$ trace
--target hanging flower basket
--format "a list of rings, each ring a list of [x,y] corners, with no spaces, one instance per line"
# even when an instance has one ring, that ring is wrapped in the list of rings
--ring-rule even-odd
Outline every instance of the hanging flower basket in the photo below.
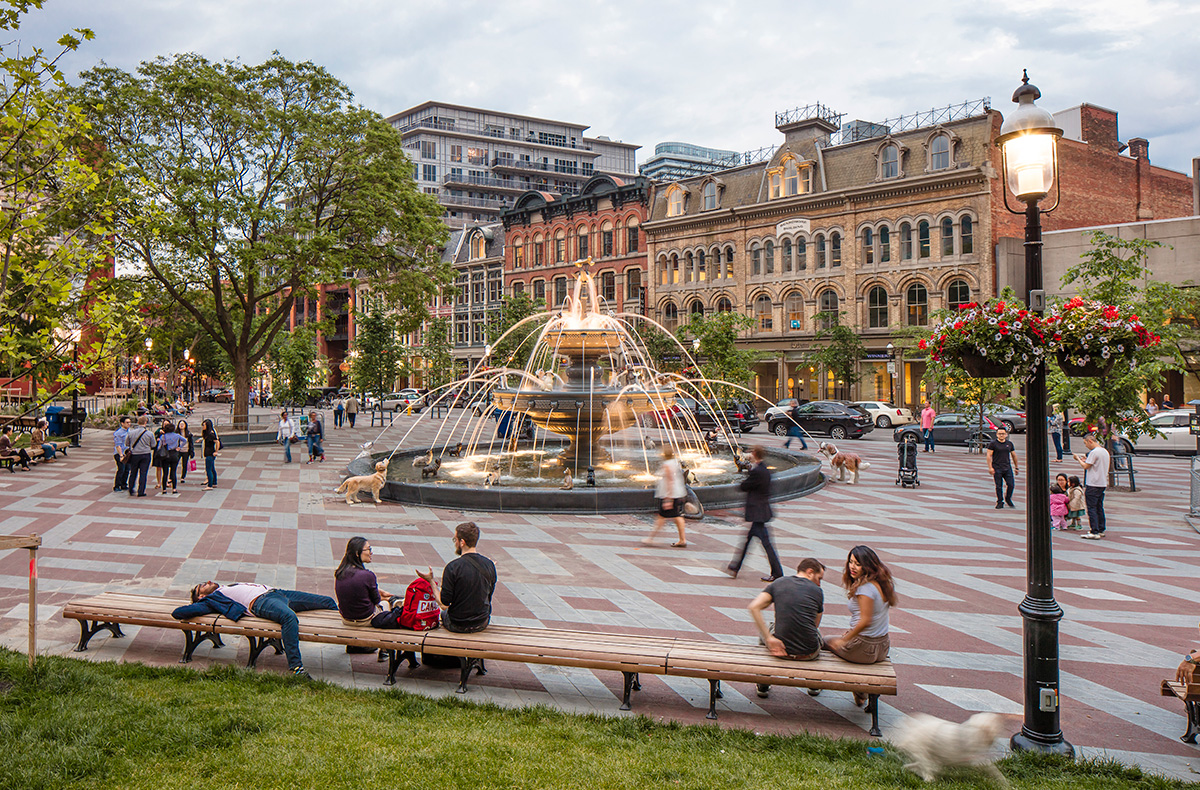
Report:
[[[1053,352],[1063,373],[1070,377],[1098,377],[1107,375],[1118,362],[1132,366],[1136,365],[1135,355],[1138,350],[1156,345],[1162,339],[1148,330],[1135,314],[1118,306],[1108,305],[1075,297],[1060,305],[1056,305],[1044,320],[1050,348]]]
[[[1029,312],[1017,301],[996,301],[984,303],[967,303],[958,312],[935,327],[930,338],[919,342],[919,348],[929,350],[931,359],[942,366],[958,368],[977,378],[1002,378],[1013,377],[1024,380],[1031,379],[1043,358],[1045,334],[1037,316]]]
[[[72,377],[77,375],[83,372],[83,367],[73,361],[67,361],[62,364],[60,368],[60,373],[65,376]]]

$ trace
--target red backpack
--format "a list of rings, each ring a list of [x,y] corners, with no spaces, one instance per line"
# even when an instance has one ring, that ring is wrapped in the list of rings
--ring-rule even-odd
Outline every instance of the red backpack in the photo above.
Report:
[[[418,577],[407,586],[401,614],[399,620],[401,627],[419,631],[431,630],[438,627],[440,615],[440,607],[431,585],[427,580]]]

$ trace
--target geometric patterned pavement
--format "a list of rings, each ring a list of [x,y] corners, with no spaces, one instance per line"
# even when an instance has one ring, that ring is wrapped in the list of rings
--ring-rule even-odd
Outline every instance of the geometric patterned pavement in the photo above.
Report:
[[[59,616],[70,598],[113,590],[182,596],[198,580],[247,581],[332,594],[332,573],[349,536],[368,536],[378,558],[371,566],[386,589],[398,592],[427,564],[438,572],[452,556],[452,525],[469,518],[482,526],[481,550],[500,568],[493,621],[501,624],[670,634],[740,643],[758,641],[745,606],[759,590],[766,563],[756,546],[737,581],[720,572],[746,529],[738,511],[718,511],[688,525],[688,549],[643,546],[651,515],[573,516],[467,513],[392,504],[347,506],[333,491],[357,446],[379,432],[360,423],[354,431],[327,429],[327,463],[284,465],[278,446],[229,448],[218,459],[219,489],[202,493],[203,466],[174,497],[148,496],[144,501],[111,492],[112,467],[107,434],[96,431],[64,462],[14,474],[0,473],[0,534],[42,534],[39,556],[39,651],[71,656],[79,626]],[[786,568],[811,555],[839,571],[851,545],[869,543],[893,569],[901,602],[892,614],[892,656],[899,677],[899,696],[880,700],[885,738],[903,715],[920,711],[955,720],[983,710],[1012,714],[1013,731],[1019,729],[1022,687],[1020,602],[1025,584],[1024,473],[1017,479],[1017,510],[993,510],[994,492],[983,458],[950,446],[919,457],[921,488],[895,487],[895,446],[888,431],[876,431],[862,441],[845,443],[871,463],[857,487],[833,482],[812,496],[775,505],[774,536]],[[1197,643],[1200,537],[1186,523],[1189,458],[1137,458],[1139,492],[1111,491],[1106,502],[1110,527],[1104,541],[1082,541],[1075,532],[1054,533],[1056,596],[1066,615],[1060,623],[1061,719],[1065,735],[1083,755],[1106,755],[1162,773],[1194,780],[1200,752],[1177,739],[1187,727],[1182,704],[1159,696],[1159,682],[1172,674],[1181,654]],[[619,715],[621,674],[493,661],[486,677],[473,678],[466,698],[510,705],[545,703],[562,709]],[[719,724],[763,731],[808,731],[864,738],[869,719],[842,693],[811,698],[799,689],[777,688],[763,701],[748,684],[726,683]],[[645,675],[633,712],[688,723],[705,722],[707,682]],[[27,552],[0,552],[0,643],[23,651],[27,626]],[[97,636],[84,658],[172,664],[183,646],[178,632],[128,627],[126,640]],[[337,683],[380,689],[384,671],[372,656],[349,656],[340,647],[304,644],[305,665],[315,676]],[[398,688],[431,695],[452,694],[457,672],[422,669],[398,674]],[[835,633],[849,622],[837,572],[826,574],[824,633]],[[193,664],[246,662],[246,640],[231,640],[219,651],[203,644]],[[284,657],[265,652],[260,671],[286,671]],[[378,445],[401,436],[411,418],[400,418]],[[420,422],[408,444],[420,445],[432,422]],[[1050,470],[1078,473],[1070,458]],[[760,428],[749,440],[778,444]]]

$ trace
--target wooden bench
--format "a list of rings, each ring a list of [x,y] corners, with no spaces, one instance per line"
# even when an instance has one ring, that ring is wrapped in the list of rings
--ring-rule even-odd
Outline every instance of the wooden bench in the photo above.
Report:
[[[0,469],[7,468],[11,473],[15,473],[16,469],[16,463],[19,459],[19,455],[9,455],[5,456],[0,456]],[[40,447],[29,447],[25,448],[31,461],[35,461],[43,457],[44,453],[43,449]],[[57,452],[65,457],[67,456],[67,449],[70,445],[70,442],[45,442],[56,446]]]
[[[103,388],[99,390],[97,394],[102,397],[128,397],[133,394],[134,391],[130,388]]]
[[[1191,744],[1197,744],[1197,736],[1200,732],[1200,683],[1194,683],[1186,685],[1172,680],[1163,680],[1161,686],[1161,696],[1175,697],[1184,702],[1188,723],[1186,733],[1180,737],[1181,741]]]
[[[871,735],[879,737],[878,696],[898,693],[894,666],[889,662],[859,666],[825,654],[815,661],[791,661],[771,656],[764,647],[668,637],[493,625],[479,633],[461,634],[439,629],[424,632],[347,627],[335,611],[311,611],[298,614],[301,641],[351,645],[389,651],[389,666],[384,685],[394,685],[396,668],[406,659],[415,668],[417,652],[459,657],[460,667],[459,693],[465,693],[471,672],[486,674],[486,659],[490,659],[621,672],[625,678],[621,710],[631,710],[631,691],[640,690],[640,673],[707,679],[710,687],[709,719],[717,719],[716,703],[721,697],[721,681],[857,692],[867,695]],[[178,622],[170,612],[187,601],[129,594],[107,593],[66,604],[62,616],[80,621],[81,637],[75,652],[85,651],[91,638],[103,630],[121,638],[120,624],[169,628],[184,631],[185,643],[181,663],[189,662],[196,647],[205,640],[221,648],[221,635],[244,636],[250,642],[250,667],[268,645],[281,653],[280,628],[277,623],[247,615],[236,623],[215,614]]]
[[[8,426],[18,433],[31,433],[38,423],[43,418],[39,416],[17,416],[6,418],[0,417],[0,427]]]

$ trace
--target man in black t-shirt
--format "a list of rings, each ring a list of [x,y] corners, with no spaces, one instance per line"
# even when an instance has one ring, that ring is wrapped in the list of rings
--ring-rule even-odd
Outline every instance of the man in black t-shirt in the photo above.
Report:
[[[761,640],[772,655],[793,660],[814,660],[819,656],[822,643],[818,628],[823,614],[823,594],[820,585],[826,567],[815,558],[806,558],[799,563],[796,575],[775,580],[750,603],[749,610],[760,634]],[[773,603],[775,611],[774,628],[768,629],[762,612]],[[758,683],[758,697],[768,697],[769,686]],[[820,691],[813,689],[808,692],[815,697]]]
[[[997,502],[996,509],[1001,509],[1006,505],[1011,508],[1015,507],[1012,496],[1018,465],[1013,442],[1009,439],[1007,430],[1001,426],[996,433],[996,438],[986,446],[988,467],[994,478]]]
[[[457,525],[453,539],[457,558],[449,563],[444,570],[441,585],[434,579],[431,566],[426,573],[418,572],[418,576],[431,583],[442,610],[442,625],[451,632],[470,633],[484,630],[490,622],[491,600],[497,581],[497,571],[493,562],[476,551],[479,529],[472,521]]]

